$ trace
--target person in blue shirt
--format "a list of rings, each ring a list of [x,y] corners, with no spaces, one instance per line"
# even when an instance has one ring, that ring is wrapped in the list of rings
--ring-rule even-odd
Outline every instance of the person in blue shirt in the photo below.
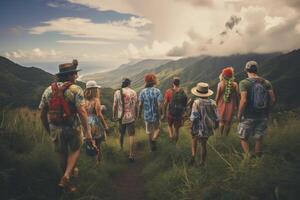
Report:
[[[139,97],[139,117],[141,117],[142,110],[144,110],[144,118],[146,129],[146,133],[148,134],[149,138],[149,144],[151,151],[155,151],[156,149],[156,141],[160,134],[160,114],[162,113],[162,109],[163,97],[161,92],[158,88],[154,87],[157,83],[157,79],[155,75],[151,73],[146,75],[145,76],[145,88],[140,92]]]

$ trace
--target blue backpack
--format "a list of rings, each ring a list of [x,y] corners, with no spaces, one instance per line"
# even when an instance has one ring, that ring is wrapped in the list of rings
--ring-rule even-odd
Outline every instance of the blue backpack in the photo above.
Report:
[[[269,97],[267,89],[264,84],[265,82],[265,80],[261,78],[259,79],[248,78],[247,80],[251,82],[252,83],[250,95],[250,105],[253,109],[254,111],[258,112],[263,111],[268,108],[269,101]]]

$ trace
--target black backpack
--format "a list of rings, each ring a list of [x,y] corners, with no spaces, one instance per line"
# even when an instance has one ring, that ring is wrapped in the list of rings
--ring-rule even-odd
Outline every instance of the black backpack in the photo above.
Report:
[[[169,112],[173,118],[181,118],[186,109],[187,103],[187,97],[184,91],[181,88],[180,90],[176,92],[176,91],[172,89],[173,93],[171,100],[169,104]]]

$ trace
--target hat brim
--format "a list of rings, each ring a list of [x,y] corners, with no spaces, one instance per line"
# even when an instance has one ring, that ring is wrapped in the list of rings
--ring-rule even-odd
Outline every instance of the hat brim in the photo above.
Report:
[[[55,75],[58,75],[66,74],[70,73],[77,72],[81,71],[81,69],[77,69],[75,70],[71,70],[63,72],[60,72]]]
[[[196,96],[201,97],[208,97],[213,95],[215,93],[213,91],[209,89],[207,93],[201,93],[197,92],[197,87],[195,87],[191,89],[191,93]]]
[[[94,86],[86,87],[87,89],[92,88],[101,88],[103,86],[96,85],[98,86]]]

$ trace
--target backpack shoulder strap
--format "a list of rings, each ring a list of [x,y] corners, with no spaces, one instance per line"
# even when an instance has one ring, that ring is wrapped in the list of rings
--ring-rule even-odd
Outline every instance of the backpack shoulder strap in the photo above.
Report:
[[[61,87],[62,90],[64,91],[70,87],[72,84],[73,86],[73,83],[69,81],[67,82],[65,82]]]
[[[124,116],[124,111],[125,107],[124,102],[124,97],[123,90],[124,89],[120,88],[120,97],[122,105],[122,107],[121,120],[122,120]]]
[[[57,82],[53,82],[51,85],[52,92],[56,92],[58,89],[58,87]]]

